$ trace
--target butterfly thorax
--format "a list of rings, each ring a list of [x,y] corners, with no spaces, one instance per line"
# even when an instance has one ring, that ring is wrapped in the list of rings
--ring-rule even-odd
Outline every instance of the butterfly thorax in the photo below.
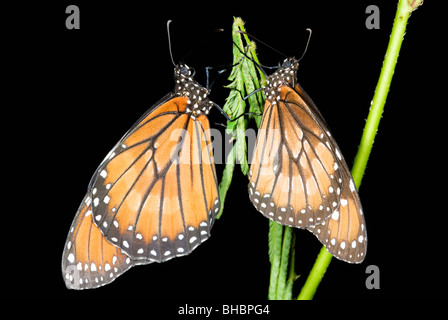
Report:
[[[294,88],[297,83],[297,72],[299,65],[298,60],[293,57],[284,60],[282,64],[272,75],[267,78],[267,83],[264,89],[264,91],[268,101],[275,105],[280,98],[282,96],[280,95],[281,87],[288,86]]]
[[[208,98],[210,91],[202,86],[197,82],[193,78],[194,71],[186,65],[182,64],[176,66],[174,70],[175,86],[174,94],[178,96],[185,97],[187,98],[187,102],[186,113],[192,115],[190,116],[194,119],[202,114],[208,114],[213,104]]]

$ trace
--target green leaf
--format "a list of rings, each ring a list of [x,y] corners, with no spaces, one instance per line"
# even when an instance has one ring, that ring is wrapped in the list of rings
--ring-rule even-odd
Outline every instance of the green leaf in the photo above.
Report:
[[[226,164],[220,184],[218,190],[221,203],[221,207],[219,212],[218,213],[216,218],[218,219],[221,217],[224,207],[224,200],[225,198],[231,183],[235,164],[235,156],[234,147],[232,147],[232,148],[228,155]]]
[[[271,264],[270,281],[268,296],[268,300],[274,300],[277,298],[277,294],[278,278],[280,271],[282,241],[283,237],[283,231],[284,227],[276,222],[269,219],[269,231],[268,235],[269,255],[269,259]]]
[[[291,227],[284,227],[283,239],[282,243],[281,256],[281,260],[278,278],[277,291],[277,299],[283,299],[285,294],[286,284],[286,278],[288,273],[289,259],[293,230]]]
[[[295,234],[293,231],[292,236],[290,252],[289,271],[289,272],[283,296],[283,300],[292,300],[293,286],[295,282],[300,276],[295,274]]]
[[[253,62],[247,57],[252,57],[257,62],[254,44],[250,42],[246,35],[238,31],[245,31],[244,26],[244,22],[239,18],[235,18],[232,28],[233,45],[233,67],[230,75],[228,79],[231,83],[225,87],[231,90],[222,109],[233,119],[246,113],[246,103],[243,97],[247,94],[252,92],[258,88],[260,84],[259,75]],[[248,125],[249,118],[245,116],[233,121],[229,121],[226,129],[227,133],[232,135],[234,140],[234,145],[232,148],[231,157],[226,164],[222,181],[219,186],[221,205],[220,211],[218,216],[221,216],[223,209],[227,191],[230,186],[233,174],[235,163],[240,164],[241,170],[246,176],[249,170],[247,155],[246,130]],[[260,113],[263,97],[260,92],[248,98],[251,105],[250,110],[257,110],[252,112]],[[260,119],[255,118],[258,126]],[[246,54],[242,52],[251,52]]]

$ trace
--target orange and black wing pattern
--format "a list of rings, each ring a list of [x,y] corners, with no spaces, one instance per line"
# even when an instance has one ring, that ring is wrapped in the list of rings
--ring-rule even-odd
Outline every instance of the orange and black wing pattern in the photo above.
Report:
[[[89,207],[80,207],[77,217],[82,216],[80,211],[88,210],[90,219],[94,222],[91,229],[96,228],[106,241],[135,263],[162,262],[178,256],[187,255],[210,236],[210,230],[220,206],[217,181],[207,115],[213,104],[208,98],[209,91],[192,79],[192,70],[185,65],[178,65],[175,69],[175,91],[147,112],[116,145],[109,153],[96,171],[89,185],[87,196]],[[79,263],[75,255],[68,254],[66,245],[63,258],[76,265]]]
[[[287,58],[276,72],[267,79],[267,84],[264,90],[267,98],[249,173],[249,196],[255,207],[267,217],[281,224],[311,230],[333,255],[343,260],[356,263],[365,256],[366,242],[365,225],[360,202],[349,170],[335,141],[326,127],[324,120],[312,101],[297,82],[298,61],[294,58]],[[355,252],[348,253],[348,243],[354,245],[354,240],[358,241]],[[324,225],[329,230],[325,230],[330,237],[322,234]],[[329,221],[330,217],[337,218]]]
[[[366,255],[367,245],[367,239],[365,222],[358,194],[355,185],[351,176],[345,176],[344,182],[348,182],[348,187],[344,187],[342,190],[340,204],[337,210],[334,210],[329,218],[321,224],[307,227],[325,246],[328,251],[339,259],[351,263],[361,263]]]
[[[62,266],[63,276],[67,287],[71,289],[87,289],[99,287],[107,284],[111,282],[134,265],[134,261],[125,254],[117,247],[109,243],[98,228],[93,224],[92,215],[92,200],[90,196],[86,195],[82,202],[70,229],[65,246],[62,261]]]

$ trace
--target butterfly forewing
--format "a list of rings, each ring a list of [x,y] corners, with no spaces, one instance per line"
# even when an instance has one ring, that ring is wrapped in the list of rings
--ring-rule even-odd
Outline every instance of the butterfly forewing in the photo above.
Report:
[[[301,228],[321,223],[326,219],[339,204],[341,187],[341,173],[335,153],[333,144],[326,130],[314,115],[306,103],[295,90],[287,86],[282,86],[275,91],[276,95],[273,100],[267,99],[265,109],[260,127],[250,172],[249,195],[256,208],[266,216],[280,223]]]
[[[359,263],[364,259],[366,250],[366,229],[360,201],[349,170],[335,141],[328,130],[322,116],[312,101],[297,82],[298,60],[289,57],[278,70],[267,79],[267,84],[264,90],[267,97],[249,174],[249,197],[256,208],[267,217],[282,224],[311,230],[331,253],[340,259],[353,263]]]
[[[144,259],[158,261],[164,261],[174,257],[187,254],[208,237],[215,210],[219,205],[217,190],[217,182],[212,155],[203,151],[210,142],[208,119],[204,114],[193,120],[186,112],[189,100],[187,97],[176,97],[160,105],[154,113],[150,113],[125,136],[98,170],[97,178],[92,187],[94,221],[109,241],[119,247],[134,259]]]

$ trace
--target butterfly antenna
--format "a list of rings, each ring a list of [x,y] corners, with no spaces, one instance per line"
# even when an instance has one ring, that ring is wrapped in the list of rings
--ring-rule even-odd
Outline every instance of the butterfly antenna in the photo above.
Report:
[[[288,57],[285,54],[271,46],[255,37],[252,35],[244,31],[238,30],[236,32],[248,35],[251,38],[262,44],[272,50],[276,52],[285,58]]]
[[[309,28],[305,29],[309,32],[309,36],[307,42],[303,53],[299,59],[297,60],[299,61],[303,58],[306,52],[307,52],[308,46],[309,45],[312,33],[312,30]]]
[[[173,63],[173,66],[176,66],[176,63],[174,61],[172,51],[171,45],[170,28],[169,29],[170,24],[172,21],[173,20],[168,20],[167,23],[167,29],[168,39],[169,51],[172,63]]]

